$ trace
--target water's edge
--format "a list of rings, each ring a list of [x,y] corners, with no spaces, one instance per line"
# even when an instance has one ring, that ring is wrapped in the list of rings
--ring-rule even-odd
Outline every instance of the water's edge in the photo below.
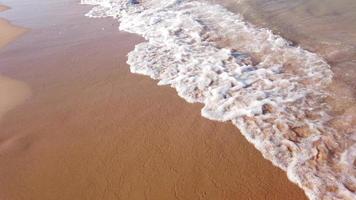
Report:
[[[289,179],[301,187],[310,199],[352,199],[356,197],[354,189],[356,180],[349,174],[353,174],[353,159],[356,147],[355,143],[356,135],[352,132],[340,133],[329,125],[331,118],[327,113],[329,107],[324,101],[328,95],[325,89],[331,82],[333,74],[325,60],[319,56],[291,43],[267,29],[258,28],[245,21],[242,17],[228,11],[221,6],[199,1],[139,1],[82,0],[83,4],[97,5],[87,15],[91,17],[113,17],[121,22],[120,29],[143,36],[148,41],[135,46],[135,50],[129,53],[128,63],[132,72],[149,76],[159,81],[159,85],[169,85],[177,90],[179,96],[191,103],[203,103],[202,116],[212,120],[231,121],[252,144],[269,160],[275,165],[286,171]]]

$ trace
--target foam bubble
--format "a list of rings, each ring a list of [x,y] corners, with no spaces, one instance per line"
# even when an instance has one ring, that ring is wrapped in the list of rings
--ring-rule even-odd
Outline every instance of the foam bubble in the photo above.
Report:
[[[266,29],[258,28],[243,20],[241,16],[230,12],[221,6],[200,1],[180,0],[145,0],[141,1],[109,0],[81,0],[85,4],[97,5],[87,15],[91,17],[114,17],[120,21],[120,29],[143,36],[147,41],[137,45],[128,57],[131,72],[146,75],[159,81],[158,85],[169,85],[177,90],[179,96],[192,103],[203,103],[202,115],[212,120],[230,121],[240,129],[242,134],[268,159],[287,172],[289,179],[302,187],[310,199],[356,199],[355,164],[355,129],[341,132],[328,125],[332,118],[327,114],[328,106],[325,102],[326,93],[325,88],[331,81],[333,73],[323,58],[299,47],[291,46],[288,41]]]

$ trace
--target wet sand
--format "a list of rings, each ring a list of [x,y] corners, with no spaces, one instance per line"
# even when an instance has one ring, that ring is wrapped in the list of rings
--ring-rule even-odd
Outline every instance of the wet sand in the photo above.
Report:
[[[21,104],[30,96],[31,92],[27,85],[23,82],[6,77],[0,75],[0,97],[1,95],[0,102],[0,121],[2,117],[2,116],[9,111],[17,106]],[[0,28],[1,30],[1,25]]]
[[[0,73],[0,121],[4,114],[18,105],[24,102],[28,98],[30,94],[30,90],[27,85],[20,81],[15,80],[8,77],[2,76]],[[13,25],[7,21],[0,18],[0,48],[4,47],[11,42],[26,32],[26,29]],[[0,12],[10,9],[8,7],[0,5]]]
[[[0,12],[2,12],[9,9],[10,8],[4,5],[0,5]]]
[[[6,20],[0,18],[0,25],[1,29],[0,40],[0,48],[1,48],[5,46],[9,43],[17,38],[26,32],[26,29],[24,28],[13,25]],[[9,9],[8,7],[0,5],[0,12],[3,12]]]
[[[262,157],[260,153],[229,123],[220,123],[207,120],[200,116],[201,105],[187,103],[178,97],[173,89],[166,87],[157,87],[156,82],[146,77],[129,73],[126,55],[141,38],[117,31],[117,25],[110,19],[89,19],[83,16],[90,7],[78,5],[76,0],[59,0],[47,2],[36,0],[5,0],[13,9],[6,17],[29,27],[31,31],[0,51],[0,73],[26,83],[32,92],[32,96],[23,103],[7,113],[0,122],[0,199],[62,199],[241,199],[306,199],[303,191],[289,181],[284,173]]]

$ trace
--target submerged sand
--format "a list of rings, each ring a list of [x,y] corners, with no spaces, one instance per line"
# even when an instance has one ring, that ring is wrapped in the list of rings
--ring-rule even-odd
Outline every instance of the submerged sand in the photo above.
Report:
[[[49,2],[12,0],[11,3],[16,4],[15,11],[39,9],[38,13],[25,16],[18,12],[8,15],[29,26],[32,30],[19,40],[3,49],[0,55],[0,73],[25,82],[32,90],[32,97],[6,114],[0,123],[0,199],[7,199],[194,199],[305,199],[303,191],[288,181],[285,173],[275,167],[268,161],[263,159],[259,152],[250,144],[244,138],[233,125],[205,120],[200,115],[201,104],[188,104],[178,97],[173,89],[166,87],[157,87],[156,82],[142,76],[131,74],[126,63],[127,53],[142,39],[125,33],[118,32],[114,23],[109,19],[92,20],[84,17],[88,7],[77,5],[77,1],[58,0]]]

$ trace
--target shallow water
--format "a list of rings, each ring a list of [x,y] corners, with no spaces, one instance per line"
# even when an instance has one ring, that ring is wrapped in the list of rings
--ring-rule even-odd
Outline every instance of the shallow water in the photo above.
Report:
[[[310,199],[354,199],[356,195],[356,173],[355,168],[356,146],[354,90],[353,54],[352,37],[333,36],[324,31],[316,41],[317,36],[311,37],[313,31],[322,30],[321,22],[314,21],[315,16],[323,16],[323,13],[329,13],[329,7],[321,7],[315,13],[306,8],[319,5],[312,1],[261,1],[215,2],[174,0],[160,1],[151,0],[136,2],[120,0],[83,0],[82,3],[98,5],[87,14],[91,17],[113,17],[121,22],[119,29],[144,36],[147,41],[136,46],[135,50],[130,53],[128,61],[132,72],[147,75],[159,81],[159,85],[169,85],[175,88],[181,97],[192,103],[196,102],[203,103],[202,115],[212,120],[230,121],[239,128],[244,136],[268,159],[287,172],[289,179],[303,188]],[[276,23],[272,16],[278,13],[286,13],[294,17],[282,16],[280,22]],[[305,30],[287,24],[304,25],[297,20],[304,22]],[[245,16],[252,24],[246,21],[239,13]],[[291,27],[283,32],[283,27]],[[319,26],[311,26],[316,22]]]
[[[247,20],[259,26],[268,28],[308,50],[317,53],[327,60],[331,66],[334,74],[333,82],[330,86],[331,94],[330,101],[336,114],[340,114],[345,113],[351,115],[355,115],[356,111],[356,15],[356,1],[352,0],[254,0],[241,0],[237,1],[225,0],[212,0],[212,2],[219,3],[226,6],[231,11],[242,14]],[[353,122],[355,126],[355,118]]]
[[[340,135],[344,133],[354,134],[356,123],[356,1],[350,0],[244,0],[235,1],[225,0],[213,0],[213,2],[221,4],[233,12],[242,14],[247,20],[261,27],[266,27],[281,35],[296,44],[300,45],[304,48],[317,53],[327,60],[334,74],[332,83],[328,87],[329,96],[327,97],[326,101],[330,107],[329,113],[332,117],[328,124],[337,129]],[[356,174],[353,170],[349,176],[355,178]],[[356,156],[354,153],[350,160],[355,160]],[[352,191],[355,192],[355,187]]]
[[[292,37],[300,42],[304,42],[306,39],[309,42],[333,45],[347,45],[355,47],[356,41],[356,2],[352,0],[273,0],[242,0],[238,1],[218,0],[212,0],[215,2],[223,3],[228,8],[234,11],[237,11],[245,16],[249,20],[251,20],[255,23],[262,24],[288,37]]]

